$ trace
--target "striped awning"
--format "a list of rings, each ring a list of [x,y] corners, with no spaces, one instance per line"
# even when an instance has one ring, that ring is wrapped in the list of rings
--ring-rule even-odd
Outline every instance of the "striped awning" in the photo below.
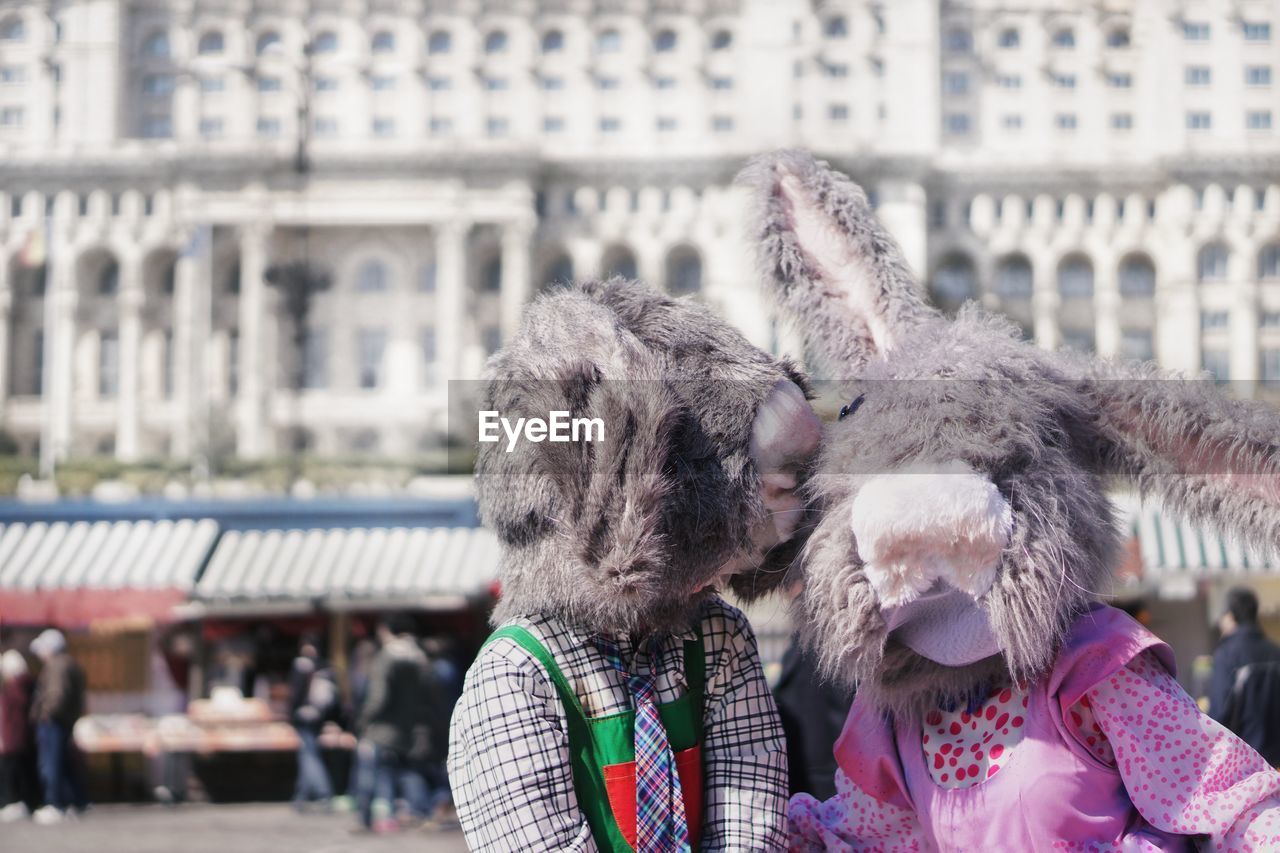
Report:
[[[462,608],[490,591],[497,576],[499,549],[495,535],[483,528],[419,528],[393,527],[234,531],[224,532],[196,588],[194,598],[216,611],[218,605],[322,605],[330,609],[389,606],[441,609]]]
[[[1134,496],[1116,497],[1117,507],[1121,509],[1126,530],[1136,541],[1141,558],[1143,574],[1147,579],[1184,578],[1195,579],[1243,574],[1280,573],[1280,562],[1275,558],[1268,559],[1238,541],[1222,536],[1214,529],[1193,524],[1171,514],[1154,501],[1141,502]]]
[[[138,616],[167,620],[174,604],[186,597],[194,588],[197,575],[218,535],[218,524],[210,519],[173,521],[19,522],[0,526],[0,621],[28,624],[82,625],[94,620]]]

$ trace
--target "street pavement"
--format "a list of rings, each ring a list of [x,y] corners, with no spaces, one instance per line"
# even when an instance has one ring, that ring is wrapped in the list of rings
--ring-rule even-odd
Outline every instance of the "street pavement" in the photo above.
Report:
[[[276,804],[239,805],[133,806],[102,805],[75,821],[55,826],[37,826],[28,821],[0,825],[0,850],[4,853],[410,853],[461,853],[467,849],[459,830],[426,831],[417,829],[384,836],[354,835],[349,831],[356,821],[353,815],[297,815],[288,805]]]

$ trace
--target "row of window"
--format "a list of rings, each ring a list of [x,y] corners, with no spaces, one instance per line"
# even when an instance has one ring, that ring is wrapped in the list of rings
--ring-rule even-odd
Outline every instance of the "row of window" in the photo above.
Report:
[[[931,288],[941,305],[953,307],[978,296],[978,284],[975,264],[968,255],[953,252],[938,265]],[[998,259],[995,268],[993,293],[1005,300],[1026,300],[1031,298],[1034,284],[1031,261],[1023,254],[1014,254]],[[1069,255],[1060,262],[1057,269],[1057,292],[1064,299],[1090,299],[1094,292],[1094,267],[1084,255]],[[1156,270],[1150,258],[1141,254],[1132,254],[1123,259],[1118,267],[1118,287],[1122,297],[1147,298],[1154,295],[1156,287]],[[1220,242],[1202,247],[1197,257],[1197,276],[1202,283],[1224,281],[1228,274],[1229,249]],[[1273,243],[1260,250],[1257,261],[1258,278],[1269,281],[1280,280],[1280,243]]]
[[[1122,329],[1120,355],[1127,359],[1147,361],[1154,359],[1153,332],[1149,329]],[[1230,381],[1230,350],[1224,347],[1207,345],[1201,347],[1201,367],[1219,382]],[[1263,347],[1258,353],[1261,382],[1270,385],[1280,384],[1280,347]],[[1062,348],[1082,352],[1092,352],[1096,346],[1093,330],[1073,329],[1063,329],[1062,334]]]
[[[353,349],[357,386],[364,390],[378,390],[385,382],[385,356],[389,334],[382,328],[356,329]],[[322,328],[308,329],[303,346],[303,388],[322,391],[330,386],[331,348],[329,330]],[[120,367],[119,338],[115,331],[103,331],[99,337],[97,383],[99,397],[109,399],[118,396]],[[1146,361],[1154,358],[1154,335],[1151,329],[1123,328],[1121,332],[1120,353],[1123,358]],[[1230,350],[1223,346],[1204,345],[1201,349],[1201,366],[1218,381],[1230,380]],[[434,382],[437,354],[437,336],[434,327],[422,327],[418,334],[418,347],[427,384]],[[1280,383],[1280,347],[1264,347],[1258,352],[1261,382],[1271,384]],[[160,391],[166,399],[172,397],[174,388],[173,337],[171,332],[165,332]],[[1068,328],[1061,331],[1063,349],[1088,352],[1095,349],[1094,330]],[[1225,333],[1229,326],[1229,313],[1225,311],[1202,311],[1200,328],[1211,335]],[[238,335],[233,332],[230,338],[229,366],[230,394],[237,394]],[[43,334],[38,330],[34,336],[36,374],[31,392],[42,394],[40,371],[43,360]],[[494,326],[481,330],[482,345],[490,355],[502,344],[500,330]],[[1265,312],[1260,319],[1263,327],[1280,326],[1280,312]]]
[[[960,27],[951,27],[946,30],[943,37],[944,50],[954,54],[966,54],[974,51],[974,38],[971,30]],[[1131,45],[1131,37],[1129,28],[1125,26],[1115,26],[1108,30],[1105,37],[1106,47],[1110,49],[1128,49]],[[1056,29],[1050,36],[1049,44],[1054,48],[1061,50],[1073,50],[1076,46],[1076,35],[1074,30],[1068,27]],[[1002,49],[1015,49],[1021,47],[1022,37],[1019,27],[1003,27],[996,35],[996,45]]]
[[[930,288],[937,302],[945,308],[956,308],[965,301],[978,298],[978,280],[975,264],[969,256],[962,253],[951,253],[938,265]],[[1031,261],[1023,254],[1012,254],[997,260],[992,291],[1003,299],[1015,301],[1030,300],[1035,286]],[[1083,255],[1069,255],[1060,262],[1057,269],[1057,290],[1064,299],[1091,298],[1094,288],[1094,271],[1091,262]],[[1148,298],[1155,294],[1156,274],[1152,261],[1146,255],[1134,254],[1123,259],[1119,267],[1118,283],[1121,295],[1137,298]]]
[[[355,329],[353,347],[357,387],[366,390],[375,390],[383,386],[385,380],[384,369],[385,354],[389,337],[386,328],[367,327]],[[330,385],[331,342],[329,330],[321,327],[308,328],[303,341],[303,387],[312,390],[327,389]],[[437,358],[437,333],[434,327],[426,326],[418,330],[418,346],[428,382],[433,379],[433,371]],[[501,334],[499,328],[490,326],[481,330],[482,342],[488,354],[495,352],[501,346]]]
[[[969,53],[973,51],[974,40],[971,30],[954,27],[947,30],[944,36],[944,48],[952,53]],[[1264,21],[1240,20],[1240,33],[1244,41],[1250,43],[1269,43],[1271,39],[1271,23]],[[1077,45],[1076,31],[1069,27],[1061,27],[1050,32],[1048,45],[1056,50],[1074,50]],[[1205,42],[1211,38],[1211,25],[1206,22],[1183,21],[1183,38],[1189,42]],[[1105,46],[1110,49],[1128,49],[1131,45],[1131,31],[1123,25],[1108,29],[1105,36]],[[1009,26],[1001,29],[996,36],[996,45],[1002,49],[1016,49],[1022,46],[1022,34],[1020,28]]]
[[[376,390],[385,383],[384,365],[388,334],[383,328],[362,328],[355,331],[354,347],[357,386],[364,390]],[[330,386],[331,348],[329,330],[321,327],[308,330],[303,342],[303,388],[322,391]],[[118,334],[113,330],[99,332],[97,387],[99,397],[108,399],[116,397],[119,389],[120,357]],[[1149,360],[1154,357],[1153,330],[1122,328],[1120,354],[1128,359]],[[418,334],[418,347],[427,383],[433,382],[437,357],[437,336],[434,327],[422,327]],[[1230,353],[1223,347],[1203,346],[1201,366],[1221,382],[1229,379]],[[170,399],[174,391],[174,345],[172,332],[164,332],[160,393]],[[1280,348],[1265,347],[1259,352],[1262,382],[1280,383]],[[1085,352],[1094,350],[1094,334],[1091,329],[1062,329],[1062,347]],[[43,332],[38,329],[33,336],[35,370],[26,390],[35,395],[42,394]],[[228,353],[230,392],[233,396],[237,393],[238,334],[231,332]],[[1230,321],[1227,311],[1202,312],[1202,328],[1210,333],[1223,331]],[[481,330],[482,345],[490,355],[501,346],[501,331],[494,326]],[[1280,324],[1280,313],[1269,312],[1262,315],[1262,326]]]
[[[32,212],[26,210],[27,205],[23,195],[15,194],[9,196],[9,209],[10,217],[14,219],[21,218],[25,212]],[[109,196],[108,207],[110,215],[117,216],[121,215],[123,204],[123,196],[119,193],[114,193]],[[88,217],[90,210],[90,197],[86,194],[82,194],[77,197],[77,210],[80,217]],[[142,212],[144,216],[151,216],[154,212],[154,196],[148,193],[142,196]],[[47,217],[52,217],[54,213],[54,197],[50,195],[44,196],[43,215]]]
[[[1246,42],[1265,43],[1271,41],[1271,23],[1263,21],[1252,21],[1241,19],[1239,23],[1241,35]],[[1204,42],[1211,39],[1211,25],[1206,22],[1184,21],[1183,26],[1184,40],[1191,42]]]
[[[1204,346],[1201,352],[1201,365],[1216,381],[1225,382],[1231,380],[1230,369],[1231,354],[1228,349],[1220,347]],[[1272,347],[1265,347],[1260,350],[1260,380],[1264,383],[1270,385],[1280,384],[1280,349]]]
[[[949,71],[943,74],[942,86],[945,93],[959,95],[968,94],[971,89],[969,72]],[[1245,86],[1257,88],[1268,87],[1272,85],[1272,67],[1268,65],[1247,65],[1244,69]],[[1206,66],[1188,66],[1185,70],[1184,79],[1187,85],[1196,87],[1209,85],[1211,81],[1211,69]],[[1128,72],[1105,72],[1105,83],[1109,88],[1128,89],[1133,88],[1133,75]],[[1023,76],[1016,73],[997,73],[993,81],[998,88],[1008,90],[1020,90],[1023,86]],[[1077,89],[1078,76],[1074,73],[1056,72],[1050,75],[1051,84],[1056,88],[1070,90]]]
[[[170,74],[159,73],[143,75],[141,85],[142,94],[150,97],[171,95],[175,87],[175,77]],[[255,75],[255,87],[261,94],[284,91],[283,78],[272,75]],[[367,79],[371,91],[395,91],[401,78],[386,74],[374,74]],[[203,94],[218,94],[226,91],[226,79],[217,75],[207,75],[200,78],[199,86]],[[341,81],[331,76],[320,75],[311,78],[311,85],[315,92],[334,92],[339,90]],[[731,76],[714,75],[707,78],[708,88],[718,91],[728,91],[735,89],[735,81]],[[454,80],[447,76],[433,75],[426,78],[427,88],[431,91],[452,91]],[[543,91],[562,91],[567,87],[565,78],[558,76],[541,76],[537,83]],[[482,87],[488,91],[506,91],[511,88],[510,79],[503,77],[487,76],[482,79]],[[604,91],[617,91],[623,86],[621,78],[613,76],[596,76],[594,80],[595,88]],[[661,75],[653,78],[653,87],[659,90],[672,90],[678,88],[679,80],[674,76]],[[5,69],[0,67],[0,82],[4,82]]]
[[[143,116],[140,129],[141,137],[151,139],[167,139],[173,137],[172,119],[166,115]],[[398,137],[399,129],[396,119],[391,117],[375,117],[370,120],[369,131],[373,137],[385,139]],[[222,139],[225,135],[225,121],[219,117],[205,117],[199,121],[199,135],[206,140]],[[484,132],[488,138],[499,139],[507,137],[511,134],[511,122],[507,117],[492,116],[485,119]],[[312,124],[313,134],[319,138],[333,138],[339,136],[341,127],[337,117],[317,117]],[[257,137],[264,139],[279,139],[283,132],[282,120],[274,117],[260,117],[256,124]],[[453,119],[447,116],[432,116],[427,123],[427,133],[432,136],[451,136],[457,131]],[[736,125],[733,116],[712,115],[707,126],[715,134],[733,133]],[[567,119],[561,116],[545,116],[542,121],[542,133],[553,135],[563,133],[567,130]],[[606,134],[620,133],[623,127],[622,118],[607,116],[599,119],[597,125],[599,132]],[[659,133],[673,133],[680,129],[680,120],[671,116],[660,116],[655,119],[654,126]]]
[[[362,328],[356,330],[353,348],[357,387],[366,390],[375,390],[383,386],[385,379],[384,365],[388,334],[385,328]],[[330,383],[330,344],[328,330],[321,328],[308,329],[303,344],[303,387],[312,390],[329,388]],[[109,399],[118,396],[121,367],[119,333],[113,329],[98,331],[96,391],[100,398]],[[418,344],[428,385],[434,380],[434,368],[437,357],[437,335],[434,327],[421,327],[418,334]],[[161,354],[161,381],[159,390],[164,398],[172,398],[174,390],[174,344],[172,331],[164,331],[164,350]],[[228,353],[230,392],[233,396],[237,393],[237,371],[239,336],[234,330],[230,335]],[[492,326],[482,331],[482,338],[490,355],[500,346],[500,330]],[[43,363],[44,337],[41,329],[32,337],[36,352],[35,364],[38,369]],[[42,393],[41,377],[36,376],[31,391],[37,395]]]
[[[949,136],[958,137],[969,135],[973,126],[969,113],[949,112],[943,116],[943,128]],[[1244,126],[1247,131],[1264,132],[1273,130],[1273,115],[1271,110],[1246,110],[1244,117]],[[1186,129],[1194,131],[1207,131],[1213,129],[1212,115],[1209,111],[1197,110],[1186,112]],[[1058,131],[1070,133],[1078,130],[1079,120],[1076,113],[1064,112],[1053,115],[1053,124]],[[1131,131],[1134,126],[1133,114],[1125,112],[1111,114],[1108,119],[1110,129],[1117,131]],[[1011,131],[1018,131],[1024,128],[1023,115],[1016,113],[1008,113],[1001,116],[1001,128]]]
[[[155,59],[171,59],[172,50],[169,33],[159,31],[148,35],[142,42],[142,55]],[[304,49],[313,56],[339,53],[341,42],[338,32],[326,30],[312,36]],[[596,33],[593,48],[598,55],[621,52],[625,38],[619,29],[606,28]],[[221,31],[211,30],[203,33],[197,41],[197,53],[202,56],[220,56],[226,52],[226,39]],[[449,29],[435,29],[428,34],[426,42],[427,53],[431,55],[445,55],[454,51],[454,35]],[[369,39],[369,51],[375,55],[393,55],[398,51],[396,34],[389,30],[379,30]],[[482,41],[483,51],[491,56],[506,53],[511,42],[508,33],[502,29],[492,29],[485,34]],[[283,39],[277,31],[271,30],[259,34],[254,43],[255,53],[260,56],[270,56],[283,50]],[[666,28],[653,33],[650,45],[655,53],[672,53],[679,47],[680,37],[674,29]],[[538,41],[542,54],[557,54],[566,50],[566,36],[560,29],[549,29],[542,33]],[[709,46],[712,51],[724,51],[733,47],[733,35],[728,29],[719,29],[710,35]]]

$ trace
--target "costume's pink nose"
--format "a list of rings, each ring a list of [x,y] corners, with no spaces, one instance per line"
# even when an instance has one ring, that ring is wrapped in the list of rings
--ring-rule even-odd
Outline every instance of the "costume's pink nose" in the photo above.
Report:
[[[859,491],[852,504],[851,523],[865,571],[884,608],[904,605],[930,590],[938,580],[977,599],[994,583],[1003,549],[1007,545],[1013,524],[1010,507],[993,483],[960,460],[912,468],[870,478]]]

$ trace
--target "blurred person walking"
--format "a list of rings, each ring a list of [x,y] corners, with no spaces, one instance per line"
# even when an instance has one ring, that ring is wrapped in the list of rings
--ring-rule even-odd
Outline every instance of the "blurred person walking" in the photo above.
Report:
[[[333,796],[333,788],[319,745],[319,735],[325,723],[335,718],[339,709],[339,696],[332,673],[322,662],[315,640],[304,638],[300,644],[298,656],[294,659],[289,676],[289,715],[299,741],[297,753],[297,776],[293,798],[294,807],[300,811],[315,803],[325,810],[330,806]]]
[[[1210,687],[1210,716],[1222,723],[1261,754],[1273,766],[1280,765],[1280,646],[1270,640],[1258,624],[1259,603],[1256,594],[1246,587],[1235,587],[1227,592],[1225,611],[1218,622],[1223,637],[1214,653]]]
[[[35,768],[34,737],[30,722],[33,683],[26,660],[18,650],[10,649],[0,655],[0,824],[23,819],[34,810],[38,802],[38,780]]]
[[[422,647],[427,659],[427,667],[422,688],[422,720],[425,724],[428,749],[421,763],[421,771],[429,791],[423,814],[441,826],[453,824],[457,819],[452,806],[452,793],[445,764],[448,751],[450,721],[454,708],[460,697],[462,685],[461,672],[455,660],[455,651],[451,640],[442,636],[423,639]]]
[[[83,671],[67,650],[65,636],[57,629],[47,629],[30,642],[30,651],[41,663],[31,707],[31,719],[36,725],[37,760],[40,778],[43,784],[45,805],[35,812],[34,819],[40,824],[53,824],[62,821],[72,808],[82,812],[87,806],[79,755],[74,743],[73,732],[75,723],[85,712],[86,683]]]
[[[357,747],[357,802],[362,828],[381,833],[397,831],[400,826],[392,814],[397,791],[404,796],[416,817],[425,817],[428,796],[425,781],[414,759],[422,759],[430,737],[423,729],[423,688],[428,666],[427,658],[412,636],[412,622],[407,616],[396,614],[386,618],[377,628],[381,647],[370,668],[367,697],[357,722],[360,737]],[[385,804],[387,812],[375,814],[375,803]]]
[[[854,699],[854,690],[820,678],[813,655],[803,648],[798,636],[794,636],[782,659],[780,675],[773,691],[786,739],[791,793],[808,793],[819,799],[829,799],[836,794],[834,781],[837,767],[834,752],[834,745],[843,728]]]

